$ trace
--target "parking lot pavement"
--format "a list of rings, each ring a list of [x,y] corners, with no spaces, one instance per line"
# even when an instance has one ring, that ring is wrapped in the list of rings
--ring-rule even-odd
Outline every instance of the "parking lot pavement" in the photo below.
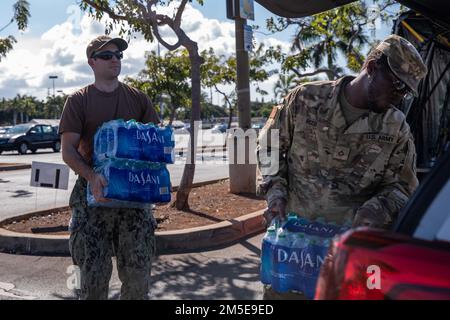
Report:
[[[159,256],[155,258],[152,269],[152,276],[151,295],[152,299],[187,300],[220,299],[262,299],[262,286],[259,280],[260,251],[262,234],[243,240],[231,246],[215,250],[196,253],[169,255]],[[17,300],[32,299],[74,299],[75,297],[72,291],[68,289],[67,282],[71,276],[70,267],[72,263],[70,257],[54,257],[13,255],[0,253],[0,300],[11,299]],[[120,284],[115,263],[110,284],[110,299],[118,299],[120,291]]]
[[[18,154],[17,151],[7,151],[3,152],[0,156],[0,163],[20,163],[31,164],[32,161],[38,161],[63,164],[62,156],[60,152],[55,152],[51,149],[38,149],[35,154],[29,152],[29,153],[22,155]]]

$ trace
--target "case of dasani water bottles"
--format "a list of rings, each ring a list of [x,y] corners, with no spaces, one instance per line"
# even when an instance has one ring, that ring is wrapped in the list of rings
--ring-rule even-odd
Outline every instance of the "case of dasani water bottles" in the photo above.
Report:
[[[341,226],[334,223],[327,222],[320,218],[313,221],[300,217],[295,214],[290,213],[286,222],[281,223],[279,220],[275,219],[267,230],[262,242],[261,265],[261,282],[268,285],[271,285],[272,289],[278,292],[298,291],[303,293],[307,297],[311,299],[314,297],[316,285],[320,271],[322,265],[333,237],[346,231],[350,228],[350,221]]]
[[[154,203],[170,202],[171,196],[170,174],[166,167],[167,163],[174,163],[174,149],[175,145],[173,129],[169,126],[163,127],[156,126],[152,123],[144,124],[132,120],[126,121],[120,119],[104,123],[97,131],[94,137],[94,171],[103,175],[108,182],[108,186],[104,188],[104,197],[112,201],[97,203],[88,182],[87,199],[89,206],[97,206],[121,208],[151,208]]]
[[[152,203],[161,203],[170,202],[171,196],[170,176],[165,164],[126,159],[108,158],[98,163],[94,170],[104,176],[109,183],[104,189],[104,197],[113,201],[97,203],[91,191],[90,185],[88,182],[87,198],[89,206],[102,206],[120,208],[151,208]]]
[[[97,131],[94,137],[94,162],[96,163],[107,158],[115,158],[130,159],[154,162],[167,163],[174,163],[175,159],[175,155],[174,151],[175,143],[173,128],[171,126],[161,127],[155,125],[151,123],[145,124],[133,120],[125,121],[121,119],[109,121],[103,124]]]

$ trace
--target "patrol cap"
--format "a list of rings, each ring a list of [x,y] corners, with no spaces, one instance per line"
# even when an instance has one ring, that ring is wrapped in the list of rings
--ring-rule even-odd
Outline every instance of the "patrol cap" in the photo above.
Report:
[[[128,43],[124,40],[120,38],[112,38],[106,35],[101,35],[90,42],[86,49],[86,55],[88,59],[91,58],[94,52],[100,50],[107,45],[111,43],[115,44],[118,48],[121,51],[125,51],[128,47]]]
[[[407,40],[397,35],[390,35],[379,44],[375,49],[376,50],[381,52],[387,56],[387,61],[392,72],[410,88],[415,96],[419,95],[417,90],[420,80],[426,75],[427,69],[420,55],[414,46]]]

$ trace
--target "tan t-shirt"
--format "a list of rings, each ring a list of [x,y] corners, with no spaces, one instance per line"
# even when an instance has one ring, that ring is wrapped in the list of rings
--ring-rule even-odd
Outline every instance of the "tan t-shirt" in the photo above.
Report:
[[[106,93],[99,90],[92,84],[79,90],[67,98],[61,118],[59,129],[59,133],[70,132],[77,133],[81,135],[78,151],[88,164],[92,164],[93,144],[93,138],[97,130],[102,124],[111,120],[120,119],[128,120],[133,119],[140,122],[145,123],[151,122],[157,124],[160,122],[157,114],[153,107],[149,98],[142,92],[123,83],[119,83],[119,87],[114,91],[110,93]]]

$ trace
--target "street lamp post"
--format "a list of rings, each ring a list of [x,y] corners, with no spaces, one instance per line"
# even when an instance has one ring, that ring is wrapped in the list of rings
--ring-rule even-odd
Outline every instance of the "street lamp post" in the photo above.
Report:
[[[49,79],[51,79],[53,83],[53,97],[55,97],[55,79],[58,79],[58,76],[49,76]]]

